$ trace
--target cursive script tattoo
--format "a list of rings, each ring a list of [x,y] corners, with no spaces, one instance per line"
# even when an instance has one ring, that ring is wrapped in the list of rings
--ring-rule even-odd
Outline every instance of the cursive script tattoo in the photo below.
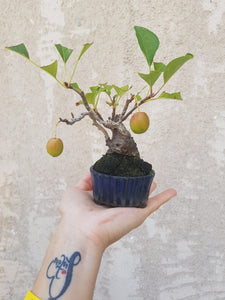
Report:
[[[62,254],[60,258],[56,258],[50,262],[50,263],[47,269],[46,275],[49,280],[50,278],[49,291],[49,300],[56,300],[58,299],[65,293],[71,282],[73,273],[73,268],[80,263],[81,259],[81,254],[78,252],[74,252],[71,256],[70,258]]]

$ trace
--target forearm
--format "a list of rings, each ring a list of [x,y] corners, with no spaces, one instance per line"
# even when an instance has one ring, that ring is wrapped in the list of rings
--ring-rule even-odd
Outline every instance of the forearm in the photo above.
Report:
[[[58,300],[92,300],[96,280],[103,252],[103,249],[99,248],[95,245],[76,228],[70,228],[70,225],[63,221],[62,220],[51,240],[42,266],[32,290],[34,294],[43,300],[51,299]]]

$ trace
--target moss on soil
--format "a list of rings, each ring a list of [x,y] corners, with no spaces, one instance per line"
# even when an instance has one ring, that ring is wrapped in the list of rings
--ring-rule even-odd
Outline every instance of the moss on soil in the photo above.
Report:
[[[143,176],[151,174],[152,169],[152,165],[148,163],[137,157],[124,155],[120,154],[113,152],[115,153],[108,153],[102,156],[102,158],[97,161],[94,165],[93,167],[97,172],[114,176],[127,176],[131,177],[138,176]]]

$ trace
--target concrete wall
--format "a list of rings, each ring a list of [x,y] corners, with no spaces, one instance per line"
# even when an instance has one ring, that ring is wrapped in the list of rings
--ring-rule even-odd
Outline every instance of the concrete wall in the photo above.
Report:
[[[77,70],[80,85],[85,89],[89,86],[103,82],[119,84],[131,84],[138,88],[144,84],[136,73],[148,71],[142,54],[138,48],[133,26],[138,25],[148,27],[160,37],[161,45],[156,57],[158,61],[168,62],[175,57],[191,52],[196,56],[168,83],[167,92],[182,91],[184,102],[165,101],[150,103],[144,108],[151,118],[151,128],[146,135],[135,137],[143,158],[153,164],[159,191],[173,186],[179,192],[177,197],[150,217],[144,224],[107,250],[104,256],[96,287],[95,300],[150,300],[182,300],[212,300],[225,299],[225,220],[224,216],[225,186],[225,117],[224,84],[225,63],[224,48],[225,5],[224,0],[151,0],[117,0],[113,1],[95,0],[82,1],[78,0],[61,0],[7,1],[0,0],[1,8],[1,69],[1,103],[0,186],[1,207],[0,224],[1,241],[0,274],[0,300],[23,299],[27,290],[31,288],[40,266],[50,237],[59,219],[58,206],[61,197],[67,186],[73,184],[88,171],[89,166],[105,152],[104,137],[86,121],[81,122],[74,127],[60,126],[58,133],[65,143],[64,154],[56,160],[46,154],[45,143],[52,136],[58,117],[69,117],[70,111],[75,111],[73,94],[65,90],[47,75],[34,67],[19,56],[3,48],[23,42],[27,45],[32,59],[43,65],[49,63],[58,56],[52,44],[59,43],[75,49],[77,55],[83,43],[94,41],[94,45],[83,58]]]

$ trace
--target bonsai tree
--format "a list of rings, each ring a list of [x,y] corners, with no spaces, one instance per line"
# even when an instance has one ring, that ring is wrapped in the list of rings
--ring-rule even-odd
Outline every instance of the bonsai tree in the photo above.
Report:
[[[129,125],[134,133],[142,133],[147,130],[149,123],[148,115],[144,112],[138,112],[134,114],[134,110],[140,110],[140,106],[148,102],[165,98],[169,99],[182,100],[180,92],[173,93],[161,92],[167,82],[183,64],[194,56],[189,53],[183,56],[174,59],[166,65],[160,62],[153,62],[155,54],[159,46],[159,38],[152,32],[144,27],[135,26],[136,35],[140,47],[146,59],[149,69],[148,74],[138,73],[141,78],[148,84],[148,89],[143,97],[143,92],[147,90],[144,88],[136,94],[130,93],[125,102],[121,111],[117,113],[117,108],[123,97],[133,88],[127,85],[121,87],[114,85],[104,84],[100,84],[90,87],[90,91],[85,93],[79,86],[77,82],[75,84],[73,80],[77,65],[83,55],[93,43],[88,43],[84,45],[75,63],[74,68],[69,80],[67,78],[66,64],[74,49],[69,49],[59,44],[55,45],[64,63],[65,75],[64,83],[57,78],[57,72],[58,64],[57,60],[46,66],[40,66],[31,60],[24,44],[8,47],[6,48],[22,55],[33,64],[46,72],[50,75],[63,87],[71,90],[80,96],[80,102],[77,102],[77,105],[83,104],[85,111],[80,115],[75,117],[71,112],[72,119],[67,119],[59,118],[59,122],[63,122],[68,125],[72,125],[88,116],[93,121],[93,125],[97,127],[104,135],[106,144],[109,148],[108,152],[116,152],[122,154],[134,156],[139,156],[139,152],[136,144],[129,131],[124,125],[124,121],[133,114]],[[109,107],[109,112],[108,119],[104,119],[101,113],[98,109],[98,106],[101,94],[105,94],[106,98],[106,103]],[[153,91],[153,86],[161,75],[163,75],[163,85],[157,91]],[[62,152],[62,147],[59,147],[59,152]]]
[[[133,132],[137,134],[143,133],[149,128],[149,118],[146,113],[140,111],[140,107],[148,102],[163,99],[182,100],[180,92],[169,93],[163,90],[165,85],[174,74],[189,60],[194,57],[189,52],[185,55],[174,59],[167,64],[160,62],[155,62],[154,58],[159,45],[159,39],[153,32],[144,27],[134,26],[138,43],[146,59],[148,67],[148,74],[138,73],[141,79],[145,81],[145,86],[138,92],[132,92],[132,87],[127,85],[123,86],[111,85],[107,83],[101,83],[95,86],[91,86],[89,91],[84,91],[79,85],[79,80],[74,78],[77,65],[81,58],[93,43],[84,44],[82,49],[78,57],[75,62],[71,77],[67,76],[67,63],[73,51],[73,50],[59,44],[55,46],[63,61],[65,73],[65,79],[62,81],[57,78],[58,61],[56,60],[51,64],[44,66],[40,66],[31,60],[26,47],[23,43],[15,46],[7,47],[7,49],[11,50],[21,55],[37,67],[48,73],[64,88],[71,90],[79,96],[81,100],[75,105],[83,105],[84,110],[80,115],[76,116],[72,112],[70,118],[64,118],[60,117],[56,125],[56,129],[59,123],[64,123],[68,125],[73,125],[87,117],[91,119],[94,126],[101,131],[104,136],[108,149],[107,154],[114,153],[118,155],[140,159],[138,148],[129,130],[124,126],[124,121],[131,117],[130,122],[130,127]],[[55,132],[55,137],[51,138],[47,144],[47,151],[53,156],[57,156],[63,152],[63,144],[61,139],[57,138]],[[107,107],[108,116],[105,119],[99,108],[99,102],[103,100],[103,94]],[[155,84],[162,74],[163,80],[161,87],[155,90]]]

